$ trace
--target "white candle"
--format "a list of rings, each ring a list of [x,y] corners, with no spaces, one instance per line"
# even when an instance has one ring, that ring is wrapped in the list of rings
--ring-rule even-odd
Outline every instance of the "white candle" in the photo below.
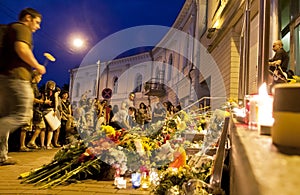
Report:
[[[117,181],[117,188],[122,189],[122,188],[126,189],[126,179],[122,178],[124,177],[119,177],[119,179]]]
[[[258,108],[258,123],[261,129],[262,126],[266,127],[270,127],[273,126],[274,120],[272,112],[273,112],[273,97],[267,93],[267,87],[265,82],[259,89]]]

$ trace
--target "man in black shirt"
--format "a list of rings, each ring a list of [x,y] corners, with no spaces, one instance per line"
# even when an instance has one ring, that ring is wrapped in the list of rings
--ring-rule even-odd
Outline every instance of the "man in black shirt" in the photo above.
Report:
[[[274,58],[269,59],[269,70],[272,74],[273,78],[273,84],[278,83],[286,82],[287,80],[287,72],[289,61],[289,56],[287,52],[283,49],[283,44],[281,40],[278,40],[273,43],[273,50],[275,53],[276,54],[272,57]]]

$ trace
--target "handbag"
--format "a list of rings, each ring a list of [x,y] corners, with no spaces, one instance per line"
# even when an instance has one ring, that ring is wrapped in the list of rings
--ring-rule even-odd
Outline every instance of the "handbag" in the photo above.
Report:
[[[38,108],[34,108],[36,109],[33,109],[33,122],[36,123],[40,123],[43,119],[43,114]]]

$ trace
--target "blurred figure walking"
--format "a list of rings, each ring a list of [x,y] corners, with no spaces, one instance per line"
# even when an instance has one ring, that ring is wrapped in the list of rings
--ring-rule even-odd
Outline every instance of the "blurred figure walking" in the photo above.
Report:
[[[33,97],[34,99],[33,91],[31,87],[32,72],[32,68],[36,69],[39,73],[43,74],[46,72],[45,67],[38,62],[34,56],[32,49],[33,47],[32,34],[40,28],[42,16],[39,12],[31,8],[26,8],[19,13],[19,21],[8,25],[7,33],[5,34],[3,46],[0,56],[0,92],[1,90],[0,102],[0,165],[10,165],[16,163],[8,159],[8,141],[9,133],[14,130],[30,121],[32,117]]]

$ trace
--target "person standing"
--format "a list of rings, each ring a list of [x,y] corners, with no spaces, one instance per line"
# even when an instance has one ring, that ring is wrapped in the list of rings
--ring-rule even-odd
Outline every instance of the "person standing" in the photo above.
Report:
[[[141,102],[139,105],[139,109],[138,107],[136,115],[136,120],[137,124],[138,124],[143,128],[145,128],[145,124],[147,128],[148,123],[148,119],[150,118],[150,113],[148,111],[147,107],[145,103]]]
[[[39,115],[34,116],[32,122],[33,127],[34,129],[34,133],[31,138],[27,145],[28,148],[32,149],[36,149],[40,148],[36,145],[36,139],[39,135],[40,136],[40,140],[41,148],[45,148],[44,144],[46,127],[45,121],[43,115],[39,116]],[[40,112],[42,113],[41,107],[44,103],[47,104],[51,103],[50,100],[44,101],[40,92],[39,93],[38,84],[42,79],[42,75],[37,72],[38,71],[33,71],[33,75],[32,86],[34,93],[34,101],[33,105],[34,112]]]
[[[128,112],[128,116],[127,114],[125,123],[126,129],[130,129],[134,127],[136,124],[135,115],[136,117],[136,109],[133,107],[129,107]]]
[[[34,97],[31,85],[32,73],[32,68],[36,69],[39,73],[43,74],[47,73],[45,67],[38,62],[32,51],[33,45],[32,34],[41,28],[40,27],[42,16],[39,12],[32,8],[26,8],[21,11],[18,17],[19,21],[9,25],[5,36],[3,45],[4,49],[1,51],[0,64],[0,89],[1,93],[0,102],[0,165],[11,165],[16,163],[12,160],[8,158],[8,141],[9,133],[15,130],[19,127],[26,124],[31,120],[32,116],[33,101]]]
[[[58,97],[57,99],[58,94],[56,90],[56,84],[54,81],[50,80],[46,82],[45,90],[42,94],[42,97],[45,102],[42,107],[43,112],[44,116],[48,114],[49,112],[53,111],[55,115],[57,115],[58,109]],[[57,130],[60,128],[54,129],[52,129],[46,119],[46,129],[47,133],[46,144],[46,149],[52,149],[52,144],[51,144],[53,136],[53,131],[55,135],[54,135],[58,140],[59,135],[59,131]],[[56,145],[58,143],[54,143],[55,148],[56,147],[60,147]],[[57,141],[57,140],[54,140],[54,142]],[[50,103],[45,103],[48,102]]]
[[[125,100],[121,103],[124,105],[127,111],[129,108],[130,107],[135,107],[134,105],[135,95],[135,94],[136,93],[133,92],[129,93],[128,98],[128,99]]]
[[[62,104],[61,106],[61,96],[60,98],[61,89],[58,87],[56,87],[54,95],[55,101],[55,106],[54,110],[56,111],[55,113],[59,120],[61,121],[61,112],[60,112]],[[61,127],[59,127],[55,130],[53,138],[53,146],[57,148],[61,147],[61,145],[57,142],[59,141],[60,131]]]
[[[64,145],[67,144],[67,137],[66,137],[68,129],[67,128],[67,123],[71,120],[72,115],[71,104],[69,100],[69,94],[67,91],[63,91],[61,95],[61,127],[60,131],[59,140],[60,144]]]
[[[160,102],[159,102],[155,105],[152,115],[153,115],[152,117],[152,121],[153,123],[157,123],[159,121],[164,121],[166,117],[166,110],[165,110]]]

